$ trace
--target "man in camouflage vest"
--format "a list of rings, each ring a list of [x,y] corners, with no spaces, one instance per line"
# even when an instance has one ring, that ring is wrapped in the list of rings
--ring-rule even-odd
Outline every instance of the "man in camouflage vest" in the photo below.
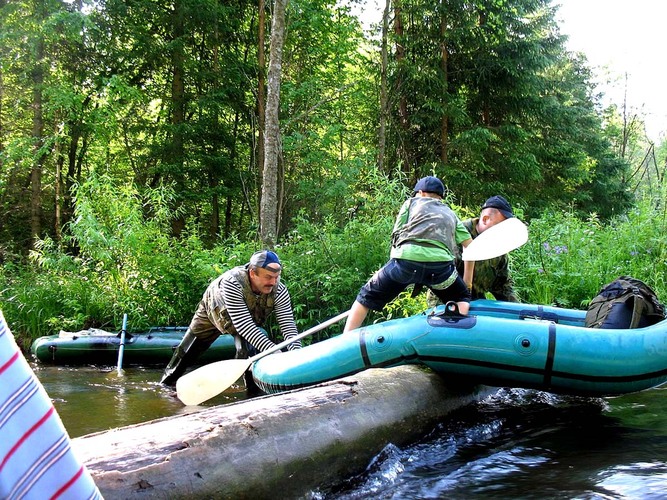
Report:
[[[398,213],[392,234],[392,246],[389,261],[361,288],[351,309],[344,330],[348,332],[361,326],[370,309],[379,311],[411,284],[427,286],[440,300],[456,302],[460,314],[467,314],[470,300],[468,285],[472,282],[475,262],[466,262],[463,276],[459,275],[454,264],[454,258],[459,244],[466,246],[473,241],[469,233],[453,211],[443,201],[444,185],[438,177],[429,176],[421,179],[415,185],[414,196],[405,202]]]
[[[270,314],[274,312],[285,341],[298,335],[290,298],[287,288],[279,281],[282,268],[279,258],[273,251],[263,250],[253,254],[248,264],[230,269],[214,280],[207,288],[186,333],[165,370],[161,383],[172,386],[189,366],[223,333],[232,334],[235,340],[237,359],[245,359],[259,352],[264,351],[276,345],[263,328]],[[249,389],[255,388],[250,375],[246,373],[246,384]],[[298,340],[288,346],[288,351],[302,347]]]
[[[510,276],[508,255],[506,254],[492,259],[476,262],[471,294],[473,300],[486,298],[486,292],[491,293],[496,300],[519,302],[518,298],[513,288],[513,284]],[[511,205],[503,196],[495,195],[486,200],[481,209],[479,217],[465,220],[463,224],[470,233],[473,239],[489,228],[509,218],[514,217]],[[442,302],[429,290],[428,295],[428,303],[431,308]],[[462,260],[457,260],[457,269],[464,269]]]

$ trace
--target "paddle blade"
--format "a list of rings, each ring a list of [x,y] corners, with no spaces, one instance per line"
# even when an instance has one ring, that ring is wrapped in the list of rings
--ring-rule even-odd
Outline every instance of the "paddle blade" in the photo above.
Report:
[[[241,377],[250,366],[250,361],[247,359],[233,359],[214,362],[192,371],[179,378],[176,383],[176,389],[178,398],[186,405],[197,405],[214,397],[222,392],[229,387]]]
[[[505,254],[521,246],[527,242],[528,238],[528,231],[526,225],[517,218],[509,218],[487,229],[474,239],[468,246],[463,249],[462,258],[465,261],[478,261],[491,259]]]

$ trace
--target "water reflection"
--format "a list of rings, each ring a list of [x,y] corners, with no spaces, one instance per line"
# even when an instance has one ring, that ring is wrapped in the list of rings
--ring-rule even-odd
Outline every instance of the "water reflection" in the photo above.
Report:
[[[177,398],[174,390],[161,385],[159,381],[162,374],[161,369],[127,368],[119,375],[114,367],[59,367],[34,364],[32,368],[51,398],[70,436],[74,437],[164,417],[197,411],[200,407],[185,407]],[[245,386],[241,385],[234,385],[218,396],[206,402],[201,406],[210,406],[232,402],[246,398]]]

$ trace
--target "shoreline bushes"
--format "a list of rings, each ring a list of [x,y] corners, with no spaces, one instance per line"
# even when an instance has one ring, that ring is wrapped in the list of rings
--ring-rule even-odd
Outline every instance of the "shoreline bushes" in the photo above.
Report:
[[[2,310],[25,347],[38,336],[93,327],[119,332],[123,314],[128,314],[129,331],[142,331],[151,326],[187,325],[209,281],[232,266],[245,264],[251,254],[261,246],[256,240],[229,239],[206,249],[192,224],[179,239],[169,237],[168,186],[152,192],[149,198],[139,196],[137,192],[114,185],[110,179],[93,179],[78,189],[76,217],[67,229],[68,248],[59,247],[51,240],[42,240],[27,264],[5,262],[0,269]],[[603,222],[594,214],[584,221],[569,212],[549,211],[529,221],[529,243],[511,253],[512,276],[521,301],[583,309],[604,284],[623,274],[639,278],[651,286],[662,301],[667,300],[665,268],[667,253],[663,240],[667,218],[663,199],[645,196],[628,213]],[[409,194],[399,181],[372,182],[363,192],[363,200],[342,228],[335,221],[313,222],[303,213],[293,231],[276,248],[284,265],[283,279],[290,290],[298,327],[301,331],[350,307],[361,285],[388,259],[390,235],[396,210]],[[424,294],[412,299],[408,290],[381,312],[369,315],[369,322],[410,315],[427,309]],[[315,339],[342,331],[342,323],[332,327]],[[462,217],[476,212],[454,207]]]

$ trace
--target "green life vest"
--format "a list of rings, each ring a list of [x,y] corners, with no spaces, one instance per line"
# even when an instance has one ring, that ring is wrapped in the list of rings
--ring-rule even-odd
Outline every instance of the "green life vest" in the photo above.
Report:
[[[452,210],[440,200],[428,197],[414,197],[409,200],[409,204],[406,222],[400,227],[396,229],[392,235],[392,247],[399,247],[404,244],[439,247],[448,249],[452,256],[456,256],[458,252],[456,240],[456,231],[458,219]]]

